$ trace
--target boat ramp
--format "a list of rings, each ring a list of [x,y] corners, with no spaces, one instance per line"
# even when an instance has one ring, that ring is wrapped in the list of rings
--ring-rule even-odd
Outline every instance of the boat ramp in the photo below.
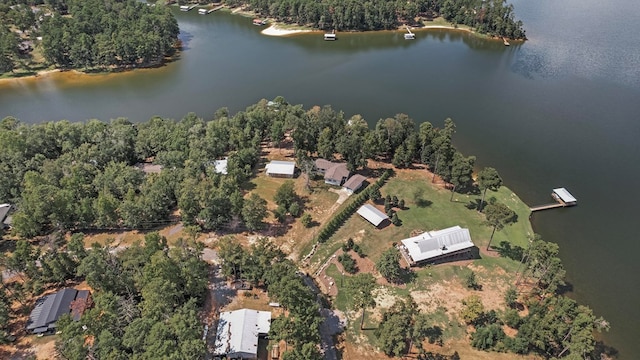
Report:
[[[556,208],[573,206],[577,205],[577,199],[572,195],[564,188],[557,188],[553,190],[551,196],[557,202],[553,203],[547,204],[531,207],[530,210],[532,212],[550,209]]]

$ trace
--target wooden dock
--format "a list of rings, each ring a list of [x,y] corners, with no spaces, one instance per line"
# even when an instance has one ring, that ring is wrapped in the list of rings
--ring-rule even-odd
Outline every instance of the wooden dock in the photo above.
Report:
[[[552,203],[531,207],[530,210],[532,212],[563,207],[573,206],[577,205],[577,199],[570,194],[565,188],[557,188],[553,190],[551,196],[557,203]]]
[[[566,207],[568,205],[561,203],[551,203],[549,204],[541,205],[533,207],[530,208],[531,213],[532,212],[550,209],[562,207]]]

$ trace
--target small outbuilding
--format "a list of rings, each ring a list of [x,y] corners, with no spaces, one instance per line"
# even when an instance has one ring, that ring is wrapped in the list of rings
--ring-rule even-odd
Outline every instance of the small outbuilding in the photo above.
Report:
[[[268,176],[275,177],[293,178],[295,171],[295,162],[291,161],[280,161],[274,160],[266,165],[266,173]]]
[[[234,311],[221,312],[219,318],[215,343],[214,356],[230,358],[231,359],[257,359],[259,338],[267,335],[270,329],[271,317],[271,312],[248,309],[242,309]]]
[[[56,323],[60,317],[66,314],[70,314],[74,320],[78,321],[84,312],[91,304],[91,297],[89,291],[85,290],[78,290],[70,288],[66,288],[53,294],[47,295],[42,297],[37,300],[33,309],[27,322],[26,330],[33,334],[39,334],[54,333],[56,328]]]
[[[401,241],[402,246],[401,251],[407,261],[413,266],[421,263],[438,261],[463,255],[469,255],[471,249],[475,246],[471,239],[470,234],[468,229],[457,226],[448,228],[424,233]]]
[[[213,164],[215,173],[226,175],[227,174],[227,170],[228,158],[225,158],[221,160],[215,160]]]
[[[370,204],[365,204],[357,210],[357,213],[376,227],[380,227],[384,222],[389,220],[388,216],[381,211],[377,209],[377,208]]]
[[[337,163],[333,162],[323,159],[317,159],[315,162],[315,166],[317,173],[324,175],[324,179],[327,184],[339,186],[343,184],[349,177],[350,173],[347,167],[346,163]]]
[[[358,174],[355,174],[349,178],[343,185],[343,189],[344,189],[350,194],[352,194],[362,187],[366,179],[367,178],[362,175]]]

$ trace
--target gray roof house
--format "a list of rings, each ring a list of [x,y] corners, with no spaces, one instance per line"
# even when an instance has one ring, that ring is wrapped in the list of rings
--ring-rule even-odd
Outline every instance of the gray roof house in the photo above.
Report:
[[[13,206],[9,204],[0,204],[0,229],[10,226],[11,222],[11,218],[10,213],[13,209]]]
[[[323,159],[317,159],[315,162],[316,171],[324,176],[325,183],[338,186],[342,185],[349,177],[350,172],[347,168],[346,163],[336,163]]]
[[[255,310],[246,308],[234,311],[221,312],[218,324],[215,344],[214,355],[232,359],[257,359],[259,337],[269,333],[271,321],[271,312]]]
[[[343,184],[343,187],[347,192],[351,194],[355,193],[358,189],[362,187],[363,184],[366,179],[367,178],[362,175],[358,174],[356,174],[352,176]]]
[[[31,333],[36,334],[52,333],[55,332],[56,324],[57,320],[62,316],[69,313],[75,321],[79,320],[83,312],[90,303],[91,299],[89,291],[85,290],[78,290],[70,288],[66,288],[56,293],[44,296],[37,300],[33,309],[27,322],[26,330]],[[77,305],[72,307],[73,303],[77,300]]]

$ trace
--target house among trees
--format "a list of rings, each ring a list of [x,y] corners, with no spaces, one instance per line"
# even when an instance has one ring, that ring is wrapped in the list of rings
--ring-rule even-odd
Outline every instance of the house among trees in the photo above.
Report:
[[[275,177],[293,178],[295,170],[295,162],[291,161],[281,161],[273,160],[268,164],[266,166],[266,173],[268,176]]]
[[[407,261],[411,266],[415,266],[421,263],[445,260],[449,260],[453,258],[464,258],[469,257],[471,250],[475,246],[471,239],[470,234],[468,229],[455,226],[450,228],[429,232],[425,232],[417,236],[405,239],[401,241],[401,252]]]
[[[350,177],[343,185],[343,188],[350,194],[354,193],[363,186],[363,184],[366,179],[367,178],[362,175],[358,174],[356,174]]]
[[[10,214],[14,207],[10,204],[0,204],[0,229],[6,228],[10,227],[12,220],[11,221],[11,216]]]
[[[357,213],[376,227],[380,228],[379,227],[389,220],[388,216],[377,208],[370,204],[365,204],[357,210]]]
[[[70,288],[66,288],[53,294],[47,295],[42,297],[37,300],[33,309],[27,322],[26,330],[33,334],[41,334],[54,333],[58,319],[64,315],[68,314],[76,321],[78,321],[86,309],[90,307],[92,303],[90,292],[87,290],[78,290]]]
[[[225,157],[224,159],[220,160],[215,160],[213,164],[214,165],[215,173],[226,175],[227,174],[227,170],[228,158]]]
[[[350,173],[347,167],[346,163],[336,163],[323,159],[317,159],[315,162],[315,166],[317,173],[324,175],[324,179],[327,184],[339,186],[343,184],[349,177]]]
[[[214,356],[225,357],[231,359],[257,359],[259,338],[267,335],[270,329],[271,319],[271,312],[248,309],[242,309],[234,311],[221,312],[218,324],[215,345]]]

